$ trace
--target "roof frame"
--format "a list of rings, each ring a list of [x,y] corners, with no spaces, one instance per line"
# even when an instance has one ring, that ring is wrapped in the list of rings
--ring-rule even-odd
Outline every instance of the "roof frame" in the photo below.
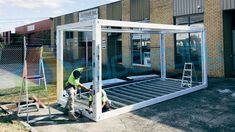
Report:
[[[204,28],[202,27],[185,26],[179,25],[158,24],[150,23],[131,22],[127,21],[118,21],[110,20],[96,19],[95,21],[99,22],[101,26],[101,31],[104,32],[116,32],[120,33],[131,32],[147,33],[156,34],[169,33],[167,34],[176,33],[185,33],[200,32],[204,31]],[[87,21],[86,21],[75,23],[58,26],[57,27],[58,30],[75,31],[92,31],[94,20],[89,20]],[[123,27],[120,29],[114,29],[109,27]]]

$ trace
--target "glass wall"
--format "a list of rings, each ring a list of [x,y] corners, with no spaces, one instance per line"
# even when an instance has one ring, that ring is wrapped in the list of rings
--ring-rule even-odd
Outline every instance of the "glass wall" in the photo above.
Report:
[[[73,38],[73,32],[65,32],[65,39],[64,54],[64,59],[68,61],[73,61],[73,54],[72,50]]]
[[[200,69],[201,64],[201,40],[202,38],[201,33],[180,33],[175,35],[175,46],[176,50],[175,57],[175,62],[176,66],[174,66],[178,69],[183,69],[184,63],[187,62],[193,62],[196,69]],[[197,26],[202,27],[203,25],[203,14],[198,14],[200,15],[193,15],[178,17],[175,18],[175,24],[178,25],[182,25]]]
[[[134,65],[138,65],[151,66],[150,57],[150,34],[132,34],[132,62]]]

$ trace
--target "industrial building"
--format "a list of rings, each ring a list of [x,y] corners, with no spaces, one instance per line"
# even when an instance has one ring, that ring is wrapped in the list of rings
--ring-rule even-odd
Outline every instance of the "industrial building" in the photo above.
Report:
[[[47,19],[45,20],[44,20],[36,22],[21,26],[15,28],[15,33],[19,36],[25,36],[27,38],[27,42],[30,44],[39,44],[48,45],[52,44],[49,42],[51,41],[50,36],[52,21],[51,19]],[[22,43],[23,45],[23,41],[21,41]]]
[[[188,25],[204,26],[207,31],[208,59],[208,73],[210,77],[227,77],[235,75],[235,41],[234,43],[235,35],[235,28],[233,15],[235,10],[235,5],[233,0],[167,0],[122,0],[120,1],[81,11],[79,11],[57,17],[53,19],[53,23],[51,31],[51,44],[55,46],[56,26],[64,24],[67,24],[94,18],[113,20],[147,22],[163,24]],[[158,70],[159,59],[157,57],[156,53],[159,53],[159,38],[151,35],[129,34],[102,34],[103,52],[103,64],[107,63],[114,56],[119,56],[116,63],[121,63],[126,67],[136,66],[137,67],[145,67],[152,66],[153,69]],[[167,52],[167,72],[174,72],[182,68],[185,61],[190,61],[194,62],[196,68],[200,57],[199,53],[195,52],[200,46],[200,34],[176,34],[175,37],[167,37],[166,46],[169,50],[174,49],[173,52]],[[67,49],[75,50],[79,51],[73,55],[74,59],[80,57],[84,57],[78,49],[84,47],[84,43],[87,35],[76,33],[78,32],[67,32],[65,36]],[[190,57],[187,57],[183,54],[190,54]],[[153,60],[150,65],[150,59]],[[89,41],[89,45],[91,45],[91,41]],[[143,43],[141,46],[139,42]],[[90,39],[89,34],[88,39]]]

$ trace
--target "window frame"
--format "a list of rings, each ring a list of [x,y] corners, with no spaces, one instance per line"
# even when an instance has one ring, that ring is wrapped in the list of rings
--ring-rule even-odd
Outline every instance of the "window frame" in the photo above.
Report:
[[[174,19],[174,25],[187,25],[189,26],[194,24],[198,24],[202,23],[204,26],[204,13],[200,13],[198,14],[192,14],[180,16],[175,16]],[[181,64],[182,63],[177,63],[178,58],[177,57],[177,34],[174,34],[174,43],[175,49],[174,47],[175,51],[174,49],[175,52],[174,55],[175,69],[183,69],[183,65],[182,67],[180,66],[176,66]],[[187,24],[177,24],[176,21],[177,18],[184,18],[182,17],[187,17]],[[191,23],[191,18],[196,16],[200,16],[202,19],[202,20],[195,23]],[[189,45],[191,47],[191,33],[187,33]],[[190,48],[189,57],[190,55],[190,61],[192,58],[191,59],[192,52],[191,54],[191,50]]]

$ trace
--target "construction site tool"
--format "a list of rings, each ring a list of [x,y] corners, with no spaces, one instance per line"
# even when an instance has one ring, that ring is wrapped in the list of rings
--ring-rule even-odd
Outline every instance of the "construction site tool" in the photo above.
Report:
[[[36,106],[37,110],[39,110],[39,107],[37,102],[30,103],[29,100],[29,82],[32,81],[38,81],[38,85],[40,86],[41,85],[41,81],[43,81],[45,90],[45,93],[47,97],[48,103],[48,107],[49,117],[51,117],[51,114],[49,100],[47,84],[45,75],[43,59],[42,55],[43,51],[43,46],[41,45],[30,45],[26,43],[26,37],[24,37],[24,60],[22,76],[22,86],[20,92],[20,97],[18,105],[18,116],[22,111],[26,111],[27,115],[27,122],[29,122],[29,107],[32,106]],[[32,70],[30,66],[32,66],[33,64],[36,68],[37,65],[39,69],[38,70],[36,75],[36,73],[31,71]],[[22,100],[26,100],[26,104],[22,105],[21,104]]]
[[[191,88],[192,86],[192,77],[193,63],[185,63],[184,65],[183,74],[181,82],[181,87],[186,87],[184,86]]]

